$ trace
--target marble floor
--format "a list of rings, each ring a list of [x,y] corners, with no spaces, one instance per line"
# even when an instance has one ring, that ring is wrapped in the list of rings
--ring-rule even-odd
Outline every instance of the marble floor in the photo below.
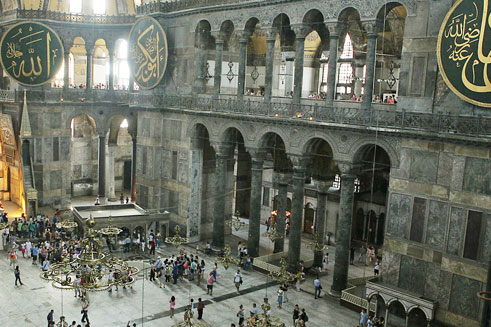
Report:
[[[244,281],[239,295],[235,290],[233,284],[234,268],[226,269],[219,267],[216,285],[213,296],[206,295],[206,285],[197,286],[196,282],[182,281],[175,285],[171,284],[161,289],[157,284],[142,277],[134,284],[133,289],[121,289],[117,292],[96,292],[89,295],[90,301],[89,316],[92,326],[125,326],[128,321],[135,322],[140,326],[170,326],[183,319],[183,311],[191,297],[196,301],[200,296],[205,302],[204,321],[208,326],[225,327],[237,322],[236,314],[241,303],[248,312],[255,301],[259,305],[264,297],[269,297],[271,303],[276,304],[276,292],[279,287],[267,279],[265,275],[252,271],[243,271]],[[1,251],[0,268],[4,277],[0,280],[0,326],[11,327],[46,326],[46,317],[50,309],[55,309],[55,316],[65,315],[68,321],[80,321],[81,302],[72,291],[61,291],[52,287],[50,283],[39,278],[40,267],[32,265],[29,259],[19,258],[23,286],[15,287],[13,271],[9,269],[6,253]],[[326,295],[316,301],[313,296],[313,285],[312,277],[308,277],[302,284],[300,293],[293,289],[288,291],[289,301],[280,309],[273,305],[272,313],[282,319],[287,326],[292,326],[291,315],[295,303],[305,308],[309,316],[308,326],[329,327],[356,326],[358,314],[340,306],[336,300]],[[176,296],[176,314],[173,319],[169,317],[169,300],[172,295]],[[157,254],[164,257],[177,252],[176,248],[162,247]],[[207,270],[212,266],[214,257],[206,257]]]
[[[217,280],[213,296],[206,295],[206,285],[197,286],[195,281],[183,281],[161,288],[142,274],[131,289],[108,292],[95,292],[89,294],[90,301],[89,316],[92,327],[119,326],[125,327],[128,321],[136,322],[138,326],[172,326],[183,319],[184,308],[192,297],[196,302],[200,296],[205,302],[203,321],[207,326],[220,327],[229,327],[231,323],[237,323],[238,319],[236,315],[240,304],[244,305],[247,314],[252,307],[252,303],[261,304],[264,297],[268,297],[273,308],[271,313],[277,316],[288,326],[293,326],[292,313],[295,303],[306,309],[309,319],[307,327],[334,327],[357,326],[359,314],[340,306],[337,300],[325,294],[320,299],[314,300],[313,276],[308,276],[302,284],[299,293],[293,288],[288,291],[289,301],[283,304],[283,309],[276,308],[276,293],[278,286],[264,275],[254,271],[243,271],[244,279],[240,294],[236,292],[233,283],[234,268],[225,269],[219,265]],[[3,276],[0,280],[0,327],[15,327],[46,326],[46,316],[51,309],[55,310],[56,321],[62,314],[70,321],[80,322],[81,301],[74,297],[73,291],[63,291],[53,288],[50,283],[40,278],[40,267],[32,265],[30,259],[19,258],[23,286],[15,287],[13,270],[9,269],[6,251],[0,251],[0,270]],[[230,244],[234,252],[238,241],[244,242],[247,237],[247,228],[227,236],[226,243]],[[357,265],[350,267],[350,278],[363,277],[373,273],[371,267]],[[267,238],[261,237],[260,252],[263,254],[272,252],[272,244]],[[162,246],[157,252],[162,258],[178,253],[174,247]],[[176,298],[176,316],[170,319],[169,300],[173,294]],[[324,290],[329,290],[332,280],[332,274],[322,275],[321,280]],[[309,240],[306,236],[302,241],[302,254],[313,255],[307,246]],[[73,205],[85,205],[88,201],[92,202],[93,198],[75,199]],[[330,258],[329,271],[332,271],[335,247],[329,247]],[[207,272],[213,264],[214,257],[206,255],[205,259]],[[190,253],[194,251],[194,246],[185,247]],[[267,228],[261,225],[261,235]],[[284,248],[288,249],[288,239]]]

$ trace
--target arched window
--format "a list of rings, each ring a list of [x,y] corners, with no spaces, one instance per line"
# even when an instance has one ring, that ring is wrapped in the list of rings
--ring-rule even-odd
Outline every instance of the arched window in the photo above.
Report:
[[[69,11],[72,13],[81,13],[82,9],[82,0],[70,0],[69,5]]]
[[[121,89],[125,90],[128,89],[129,83],[129,67],[127,59],[128,51],[128,44],[126,40],[118,40],[118,48],[116,58],[116,64],[115,71],[116,75],[115,86],[117,89]]]
[[[349,32],[346,36],[343,47],[343,50],[340,56],[338,70],[338,80],[336,90],[338,94],[352,94],[353,72],[353,65],[354,53],[352,41]]]
[[[354,193],[360,193],[361,189],[361,184],[359,178],[356,178],[354,181]]]
[[[335,188],[339,189],[340,187],[341,179],[339,174],[336,174],[334,178],[333,184],[333,188]]]
[[[343,51],[340,57],[340,59],[353,59],[354,56],[353,49],[352,41],[350,36],[349,33],[346,36],[343,48]]]
[[[93,0],[93,10],[94,14],[105,14],[106,12],[106,10],[105,1],[97,0]]]

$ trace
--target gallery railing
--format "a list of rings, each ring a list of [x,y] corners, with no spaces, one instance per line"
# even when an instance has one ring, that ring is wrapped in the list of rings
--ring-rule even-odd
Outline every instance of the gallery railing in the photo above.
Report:
[[[79,89],[52,89],[43,91],[27,91],[27,102],[57,103],[62,102],[87,102],[93,105],[105,103],[125,104],[136,107],[147,108],[151,107],[162,110],[173,109],[214,113],[223,113],[240,116],[267,117],[274,119],[297,121],[307,124],[312,123],[326,123],[378,129],[387,132],[404,130],[405,131],[476,137],[491,139],[491,117],[454,115],[441,113],[419,113],[396,110],[395,105],[389,109],[378,109],[366,110],[359,107],[346,107],[346,103],[341,104],[345,107],[326,107],[322,103],[306,104],[297,104],[284,102],[274,102],[268,103],[260,100],[256,101],[248,99],[239,100],[235,98],[217,99],[204,95],[192,96],[164,96],[119,90],[95,89],[91,90]],[[23,91],[14,91],[0,90],[0,102],[23,102]]]
[[[213,6],[233,4],[249,2],[253,2],[255,0],[169,0],[167,1],[161,1],[146,3],[141,5],[137,7],[137,13],[142,14],[156,12],[161,12],[165,13],[195,8],[209,7]]]

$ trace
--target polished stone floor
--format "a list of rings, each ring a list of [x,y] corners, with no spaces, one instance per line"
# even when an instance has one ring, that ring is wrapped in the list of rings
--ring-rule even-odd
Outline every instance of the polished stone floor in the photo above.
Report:
[[[234,268],[226,270],[220,267],[213,296],[206,295],[206,286],[202,285],[198,287],[195,282],[182,281],[161,289],[157,284],[141,278],[135,283],[133,289],[105,292],[89,293],[90,302],[89,315],[92,326],[125,326],[128,321],[137,322],[138,326],[170,326],[183,319],[183,310],[189,299],[201,297],[205,301],[204,321],[208,326],[227,327],[233,322],[237,322],[236,312],[241,303],[249,311],[253,302],[260,304],[265,296],[269,297],[271,303],[276,303],[277,286],[260,273],[250,271],[244,272],[244,283],[241,289],[241,294],[236,293],[233,284]],[[13,270],[9,270],[6,253],[1,251],[0,267],[3,277],[0,281],[0,326],[10,327],[29,326],[42,326],[46,324],[46,317],[50,309],[54,309],[57,318],[63,313],[71,323],[72,320],[80,321],[81,301],[74,297],[74,292],[55,289],[47,282],[39,278],[40,268],[32,265],[29,259],[19,258],[23,286],[15,287]],[[288,292],[289,302],[284,304],[283,309],[279,309],[274,306],[272,312],[283,320],[287,326],[292,326],[291,315],[295,303],[305,308],[309,316],[308,326],[355,326],[358,314],[342,307],[327,295],[314,301],[313,294],[312,278],[310,277],[302,284],[300,293],[293,289]],[[175,319],[169,317],[169,298],[173,295],[177,298]],[[177,251],[174,248],[161,247],[158,254],[165,256]],[[207,269],[211,268],[214,257],[206,257]]]

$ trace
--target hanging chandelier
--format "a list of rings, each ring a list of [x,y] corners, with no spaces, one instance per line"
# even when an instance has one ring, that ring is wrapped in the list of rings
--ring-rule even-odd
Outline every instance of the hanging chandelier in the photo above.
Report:
[[[174,229],[174,236],[172,237],[166,237],[165,239],[165,243],[171,244],[177,248],[182,244],[187,243],[188,243],[188,238],[181,237],[180,235],[180,231],[181,229],[179,225],[176,225]]]
[[[322,242],[322,239],[319,233],[317,232],[314,233],[313,241],[308,244],[308,247],[314,251],[315,252],[320,252],[325,251],[329,248]]]
[[[95,222],[91,214],[86,222],[88,229],[86,235],[80,242],[81,252],[73,256],[67,255],[63,258],[63,262],[50,265],[48,271],[41,273],[40,277],[51,282],[53,287],[64,290],[82,289],[88,291],[102,291],[107,290],[113,286],[125,286],[134,283],[139,269],[133,266],[129,266],[127,262],[107,254],[102,251],[103,245],[101,241],[98,237],[98,233],[94,230]],[[114,278],[109,280],[109,275],[112,271]]]
[[[185,310],[184,315],[184,320],[176,323],[172,326],[175,327],[203,327],[208,326],[204,323],[199,321],[193,321],[192,319],[194,315],[190,305],[188,305]]]
[[[263,304],[261,304],[261,308],[263,313],[252,315],[245,320],[246,324],[245,326],[250,327],[283,327],[286,325],[279,319],[281,318],[271,315],[270,310],[271,310],[271,306],[268,301],[268,298],[266,297]]]
[[[75,221],[70,220],[70,217],[67,216],[67,217],[61,219],[56,225],[57,229],[72,230],[79,226],[78,225]]]
[[[282,238],[283,236],[283,234],[277,231],[277,227],[276,223],[274,223],[270,226],[269,230],[262,234],[266,237],[268,238],[273,242],[278,239]]]
[[[104,228],[101,228],[98,232],[106,236],[114,236],[120,234],[122,231],[122,229],[118,228],[112,224],[112,215],[110,214],[108,218],[108,226]]]
[[[229,245],[227,243],[224,248],[224,255],[221,257],[217,258],[217,261],[222,264],[225,269],[227,270],[231,264],[235,264],[237,265],[239,264],[239,260],[235,258],[230,255],[231,251],[231,249]]]
[[[283,284],[292,282],[296,277],[296,275],[288,271],[287,270],[287,264],[285,258],[282,257],[280,260],[280,269],[276,271],[270,271],[268,277],[277,282],[280,284]]]
[[[241,229],[246,226],[246,223],[240,220],[240,212],[238,211],[237,210],[233,216],[232,214],[232,219],[228,221],[226,221],[226,224],[227,226],[235,229],[235,231],[239,231]]]

